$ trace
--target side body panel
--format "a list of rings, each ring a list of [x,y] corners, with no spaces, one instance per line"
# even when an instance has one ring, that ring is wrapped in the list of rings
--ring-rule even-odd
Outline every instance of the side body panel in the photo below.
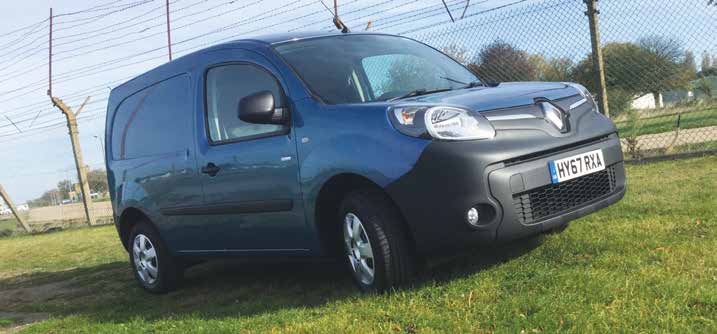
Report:
[[[197,80],[196,94],[197,126],[196,138],[199,166],[205,166],[211,163],[219,167],[219,172],[214,176],[202,173],[200,177],[204,188],[205,200],[202,206],[190,213],[195,220],[187,226],[178,227],[175,234],[181,239],[187,240],[199,234],[206,236],[206,240],[190,245],[185,242],[182,252],[190,254],[259,255],[295,255],[308,252],[313,246],[304,218],[304,209],[298,177],[295,136],[291,123],[287,132],[270,136],[224,143],[210,143],[205,111],[205,83],[207,70],[218,65],[230,65],[235,64],[257,66],[268,72],[278,80],[287,97],[289,110],[294,111],[292,93],[274,63],[253,49],[230,48],[206,53],[199,63],[195,73]]]
[[[106,134],[106,154],[109,188],[115,215],[115,223],[119,224],[119,216],[128,208],[140,210],[152,221],[164,238],[167,227],[179,222],[184,217],[168,217],[161,214],[161,210],[198,205],[203,202],[203,194],[195,159],[196,155],[194,136],[193,97],[191,93],[193,86],[191,76],[181,68],[168,68],[154,76],[138,79],[113,91],[109,101]],[[176,138],[163,138],[154,136],[160,129],[153,128],[137,131],[143,124],[138,124],[144,113],[152,113],[158,107],[171,108],[164,113],[175,113],[164,119],[159,120],[166,131],[175,131]],[[151,155],[132,155],[131,151],[139,146],[152,147],[166,148]],[[117,110],[125,108],[125,103],[131,103],[127,112]],[[168,82],[174,82],[168,87],[162,87]],[[162,103],[168,99],[172,99],[172,103]],[[172,249],[173,244],[168,245]]]

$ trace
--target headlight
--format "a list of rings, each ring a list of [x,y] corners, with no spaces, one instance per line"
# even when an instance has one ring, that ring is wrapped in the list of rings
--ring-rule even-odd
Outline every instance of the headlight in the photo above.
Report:
[[[589,90],[582,85],[575,83],[566,82],[563,84],[565,84],[576,89],[582,97],[586,99],[588,103],[591,103],[594,109],[597,113],[601,113],[600,112],[599,108],[593,96],[589,91]]]
[[[389,110],[390,117],[395,127],[402,133],[410,136],[424,138],[433,138],[441,140],[453,140],[457,141],[464,140],[489,139],[495,137],[495,131],[492,125],[480,113],[454,107],[440,106],[402,106],[398,107],[394,107]]]

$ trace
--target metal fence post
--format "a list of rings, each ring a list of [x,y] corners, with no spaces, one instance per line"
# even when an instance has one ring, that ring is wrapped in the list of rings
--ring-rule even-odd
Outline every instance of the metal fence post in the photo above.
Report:
[[[600,37],[598,19],[597,0],[585,0],[587,7],[586,15],[588,16],[591,39],[593,70],[595,77],[596,84],[598,85],[598,104],[601,110],[606,117],[609,117],[609,113],[608,98],[602,50],[600,44]]]
[[[27,233],[31,233],[31,230],[29,226],[25,221],[20,215],[14,203],[6,192],[2,185],[0,185],[0,196],[5,202],[9,207],[13,214],[16,218],[20,224]]]

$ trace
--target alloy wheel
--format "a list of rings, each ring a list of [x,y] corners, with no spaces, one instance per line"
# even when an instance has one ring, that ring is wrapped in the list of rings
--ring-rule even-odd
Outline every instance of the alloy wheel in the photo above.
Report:
[[[136,271],[140,279],[148,285],[152,285],[157,281],[159,273],[159,266],[156,248],[148,237],[143,234],[139,234],[134,238],[133,247],[133,258]]]
[[[362,283],[368,285],[372,284],[374,280],[375,270],[375,263],[372,248],[365,229],[360,219],[354,214],[349,212],[345,215],[343,232],[344,236],[345,246],[353,274]]]

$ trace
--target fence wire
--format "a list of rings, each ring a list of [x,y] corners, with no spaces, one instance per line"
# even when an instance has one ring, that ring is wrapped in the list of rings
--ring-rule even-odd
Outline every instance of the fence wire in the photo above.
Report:
[[[599,30],[604,63],[609,111],[621,134],[626,158],[633,159],[692,152],[717,150],[717,42],[714,33],[717,29],[717,6],[705,0],[646,1],[600,0],[599,5]],[[583,84],[594,93],[599,93],[592,57],[591,40],[586,3],[575,0],[546,0],[542,1],[515,1],[493,9],[475,12],[459,22],[416,28],[403,33],[442,50],[470,68],[483,80],[499,82],[514,81],[571,81]]]
[[[600,0],[598,17],[610,115],[617,125],[627,160],[684,153],[717,152],[717,3],[709,0]],[[476,72],[483,81],[573,81],[583,84],[594,93],[600,93],[592,59],[591,38],[586,3],[582,0],[497,0],[397,1],[376,0],[371,3],[353,0],[340,2],[342,18],[355,32],[365,30],[403,35],[422,41],[443,51]],[[175,44],[196,40],[199,45],[185,46],[189,52],[200,46],[241,37],[245,32],[254,34],[299,30],[334,30],[325,9],[312,2],[284,9],[280,6],[257,16],[257,23],[247,19],[195,36],[184,30],[187,38]],[[40,230],[84,224],[84,212],[76,190],[77,177],[74,167],[50,172],[58,184],[37,199],[17,205],[29,204],[23,212],[33,228]],[[46,127],[64,127],[64,123],[51,118],[52,112],[42,112],[39,101],[10,115],[28,130],[17,135],[12,124],[1,124],[3,137],[36,135]],[[58,55],[66,43],[101,37],[113,26],[103,26],[99,21],[91,25],[73,24],[70,32],[67,24],[58,26]],[[109,222],[113,214],[102,185],[91,185],[93,194],[92,210],[99,222]],[[15,60],[10,59],[6,75],[1,80],[12,81],[19,71],[44,71],[44,62],[30,69],[12,67],[31,51],[43,53],[46,49],[34,50],[33,43],[16,47]],[[19,171],[11,180],[2,180],[6,188],[17,189],[33,183],[37,175],[26,175]],[[67,96],[80,101],[86,93],[107,94],[106,87],[128,79],[129,71],[114,81]],[[123,57],[109,62],[100,56],[86,71],[105,71],[109,65],[125,61]],[[42,48],[47,22],[42,20],[29,33]],[[13,224],[8,214],[0,215],[0,235]],[[138,41],[156,35],[161,39],[162,34],[147,29],[136,32]],[[208,11],[221,6],[234,6],[234,0],[218,4],[208,3]],[[98,97],[96,118],[101,118],[104,100]],[[151,20],[154,27],[162,27],[163,17],[159,15]],[[161,45],[147,44],[151,49],[140,54],[161,51]],[[262,3],[254,0],[232,11]],[[28,87],[17,97],[36,93]],[[92,142],[83,144],[85,150],[96,149]],[[102,164],[89,167],[101,174]],[[204,26],[212,25],[209,20],[196,20]],[[204,5],[203,0],[185,7]],[[126,21],[147,17],[144,13]],[[164,56],[151,54],[153,61]],[[200,15],[202,10],[185,16]],[[44,98],[43,88],[36,91]]]

